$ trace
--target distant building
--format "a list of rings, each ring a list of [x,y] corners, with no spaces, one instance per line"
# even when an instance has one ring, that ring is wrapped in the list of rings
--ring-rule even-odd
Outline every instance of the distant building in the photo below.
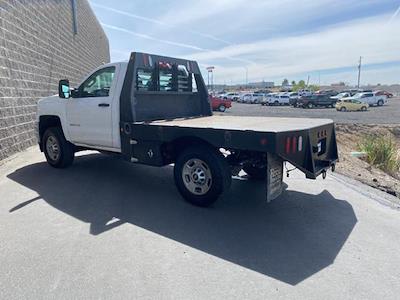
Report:
[[[110,60],[108,39],[92,10],[87,0],[28,0],[0,0],[0,160],[16,152],[26,148],[36,143],[35,131],[36,105],[37,99],[57,93],[58,79],[66,78],[70,79],[72,86],[76,85],[84,75],[98,66]]]
[[[335,87],[342,87],[346,86],[346,83],[344,82],[340,82],[336,83],[332,83],[331,86],[333,87],[337,86]]]
[[[274,82],[262,82],[264,83],[264,87],[267,88],[273,88],[275,86]]]

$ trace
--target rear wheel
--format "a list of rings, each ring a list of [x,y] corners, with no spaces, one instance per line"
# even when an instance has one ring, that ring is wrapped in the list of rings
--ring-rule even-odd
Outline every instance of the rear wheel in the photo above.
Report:
[[[340,110],[341,112],[345,112],[347,110],[346,107],[341,107]]]
[[[220,105],[218,109],[220,112],[224,112],[226,109],[227,108],[223,105]]]
[[[279,103],[280,102],[276,101],[275,100],[274,105],[278,106],[276,105],[279,105]]]
[[[307,108],[311,109],[311,107],[312,109],[314,105],[313,104],[313,103],[309,102],[307,105]]]
[[[47,162],[52,166],[56,168],[65,168],[69,166],[73,163],[74,157],[74,146],[66,140],[62,131],[60,127],[53,127],[46,130],[43,136],[42,143],[42,148],[44,152]]]
[[[176,161],[174,169],[174,176],[176,185],[183,198],[192,204],[198,206],[207,207],[216,201],[221,194],[229,188],[231,181],[231,170],[224,157],[220,152],[210,147],[202,146],[188,148],[181,153]]]
[[[383,106],[384,102],[383,100],[379,100],[377,104],[379,106]]]

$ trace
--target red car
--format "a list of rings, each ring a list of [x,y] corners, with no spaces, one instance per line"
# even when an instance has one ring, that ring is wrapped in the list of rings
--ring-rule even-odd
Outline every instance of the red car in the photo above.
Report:
[[[212,108],[212,110],[217,111],[224,112],[226,109],[231,107],[231,100],[229,99],[224,99],[216,97],[209,95],[210,99]]]
[[[385,91],[378,91],[377,90],[376,95],[381,96],[379,95],[384,95],[388,98],[392,98],[393,96],[393,94],[389,92]]]

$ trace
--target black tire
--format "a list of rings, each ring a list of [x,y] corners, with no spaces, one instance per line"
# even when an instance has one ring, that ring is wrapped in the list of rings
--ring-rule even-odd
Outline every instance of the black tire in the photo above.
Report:
[[[275,106],[278,106],[279,104],[278,100],[277,102],[276,100],[274,103]]]
[[[384,102],[383,100],[379,100],[377,104],[379,106],[383,106]]]
[[[256,166],[250,165],[245,165],[243,166],[243,170],[251,179],[258,180],[265,180],[267,176],[267,171],[266,167],[262,167],[262,168]]]
[[[63,133],[61,128],[57,127],[51,127],[46,130],[43,136],[42,141],[42,148],[44,152],[47,161],[52,167],[59,168],[65,168],[69,166],[73,163],[74,157],[74,146],[66,140]],[[49,149],[52,148],[51,144],[56,145],[58,152],[53,149]]]
[[[346,107],[341,107],[340,110],[341,112],[345,112],[347,110]]]
[[[186,149],[179,155],[175,163],[174,170],[174,175],[175,183],[180,193],[185,200],[194,205],[202,207],[207,207],[214,203],[218,199],[220,195],[228,189],[231,183],[231,170],[224,157],[219,151],[207,146],[194,146]],[[195,193],[186,186],[191,183],[193,184],[194,179],[187,175],[185,180],[184,169],[185,165],[190,163],[193,159],[200,160],[206,164],[206,169],[211,175],[211,180],[208,187],[208,190],[203,193]],[[207,182],[201,186],[204,186],[207,190]]]
[[[225,112],[226,108],[224,105],[220,105],[218,109],[220,112]]]
[[[309,102],[307,105],[307,108],[312,109],[314,107],[313,103]]]
[[[361,109],[361,111],[366,111],[367,109],[367,107],[366,106],[362,106]]]

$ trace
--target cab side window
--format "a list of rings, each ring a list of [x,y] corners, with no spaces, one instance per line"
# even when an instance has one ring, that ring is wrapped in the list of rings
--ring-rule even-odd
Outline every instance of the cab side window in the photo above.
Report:
[[[78,90],[80,98],[93,97],[108,97],[111,88],[115,73],[115,67],[107,67],[97,71],[93,74],[86,80],[82,83]]]

